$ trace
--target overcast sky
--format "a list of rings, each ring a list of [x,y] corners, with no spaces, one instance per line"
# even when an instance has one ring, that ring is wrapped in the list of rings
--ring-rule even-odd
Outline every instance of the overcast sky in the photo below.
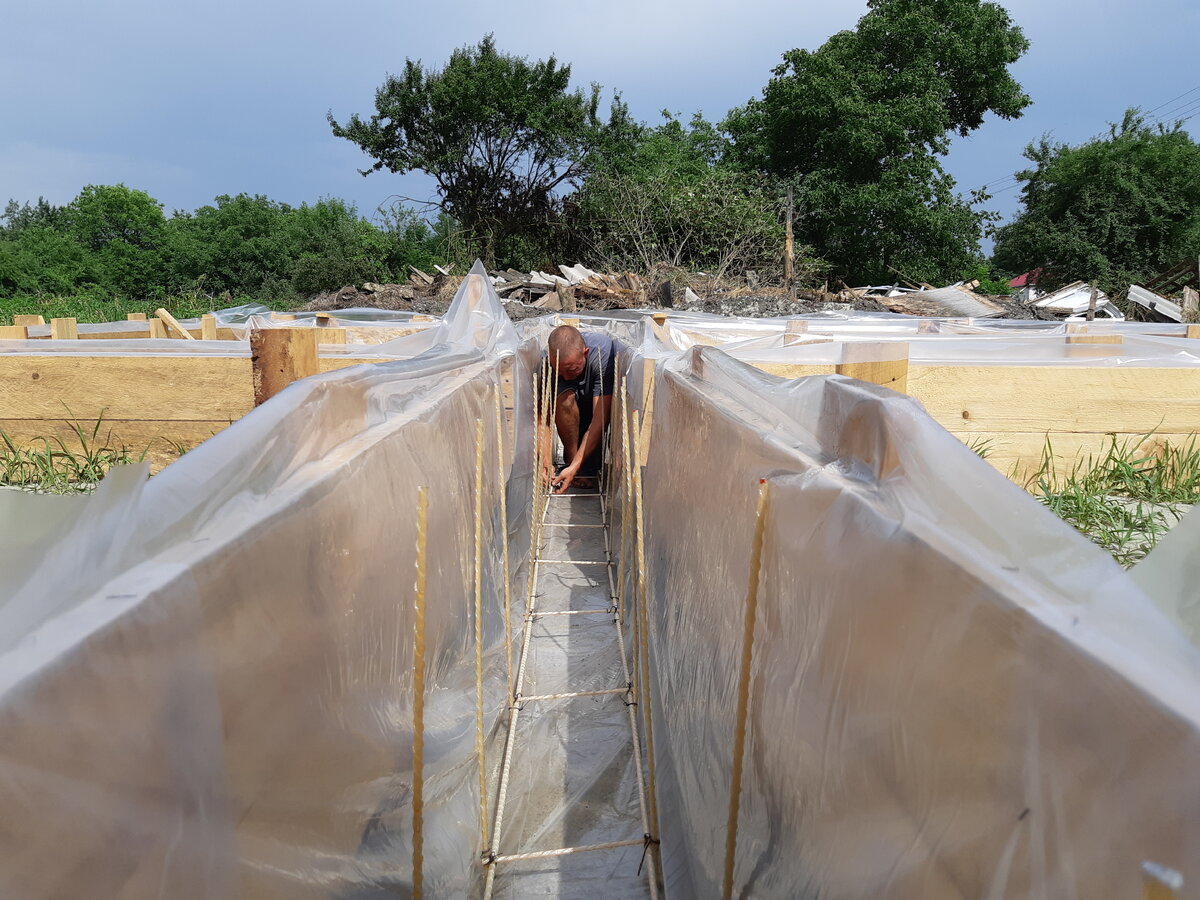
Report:
[[[223,193],[249,192],[294,204],[327,196],[345,197],[367,216],[396,193],[428,195],[426,181],[384,173],[357,175],[368,161],[354,146],[331,135],[324,114],[371,113],[375,88],[409,56],[439,66],[453,49],[493,32],[501,50],[539,58],[552,54],[572,64],[574,80],[620,90],[637,117],[654,122],[663,108],[688,115],[697,109],[713,120],[760,91],[782,52],[794,47],[816,48],[837,30],[851,28],[866,9],[865,1],[831,0],[819,5],[779,0],[737,3],[610,0],[606,3],[482,2],[407,3],[216,0],[187,4],[152,0],[0,0],[0,110],[0,199],[68,201],[86,184],[122,183],[147,191],[170,210],[196,208]],[[945,164],[964,192],[999,180],[994,208],[1009,217],[1017,205],[1010,174],[1021,166],[1021,148],[1045,132],[1072,143],[1099,133],[1128,106],[1157,107],[1175,98],[1182,114],[1200,113],[1200,75],[1195,48],[1200,29],[1199,0],[1014,0],[1006,5],[1033,45],[1013,71],[1035,102],[1018,121],[989,120],[969,139],[957,141]],[[1200,135],[1200,115],[1188,122],[1192,135]]]

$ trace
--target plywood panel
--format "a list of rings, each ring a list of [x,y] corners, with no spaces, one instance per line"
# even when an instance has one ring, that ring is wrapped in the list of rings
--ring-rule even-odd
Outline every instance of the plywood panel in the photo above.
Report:
[[[908,378],[908,394],[920,400],[930,414],[950,430],[966,432],[1061,432],[1186,433],[1200,431],[1200,368],[1029,366],[912,366]]]
[[[0,357],[0,419],[61,419],[65,417],[94,420],[102,415],[110,419],[140,419],[227,420],[240,418],[254,406],[249,358],[116,356],[111,357],[14,355]]]

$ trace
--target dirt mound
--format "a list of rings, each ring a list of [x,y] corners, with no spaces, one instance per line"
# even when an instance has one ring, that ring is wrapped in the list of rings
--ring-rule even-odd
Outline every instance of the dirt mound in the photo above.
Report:
[[[457,288],[459,279],[450,278],[444,283],[422,291],[411,285],[367,283],[362,286],[347,285],[337,291],[319,294],[300,310],[322,312],[361,307],[401,311],[440,316],[446,312]]]

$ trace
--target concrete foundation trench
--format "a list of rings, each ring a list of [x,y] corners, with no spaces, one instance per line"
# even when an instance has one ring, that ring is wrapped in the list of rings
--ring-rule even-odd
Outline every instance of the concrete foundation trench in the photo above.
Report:
[[[600,484],[552,496],[540,485],[533,388],[550,322],[509,323],[484,277],[468,278],[446,317],[389,348],[389,362],[342,369],[297,382],[147,481],[137,468],[114,474],[90,497],[60,503],[5,491],[0,656],[0,896],[17,898],[748,897],[1008,898],[1194,896],[1200,881],[1200,652],[1119,567],[939,426],[914,399],[843,374],[777,379],[738,358],[751,350],[693,322],[686,338],[640,316],[581,321],[624,342]]]

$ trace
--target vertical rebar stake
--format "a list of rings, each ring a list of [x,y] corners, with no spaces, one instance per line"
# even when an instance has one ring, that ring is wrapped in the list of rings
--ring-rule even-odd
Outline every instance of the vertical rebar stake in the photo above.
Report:
[[[504,431],[503,414],[503,401],[501,388],[498,383],[495,388],[496,404],[496,432],[501,532],[502,565],[504,582],[503,591],[506,660],[507,695],[506,706],[511,699],[513,692],[512,638],[511,625],[511,599],[507,509],[507,484],[503,435]]]
[[[474,548],[475,552],[474,587],[475,663],[476,697],[476,748],[479,772],[481,848],[489,851],[487,813],[487,797],[484,749],[484,720],[482,658],[482,519],[484,427],[482,418],[476,420],[475,512]]]
[[[761,563],[769,492],[769,485],[766,479],[760,479],[744,619],[744,626],[737,699],[737,707],[732,766],[723,890],[723,897],[727,900],[732,898],[735,855],[746,736],[746,721],[748,712],[752,653],[757,610]]]
[[[428,488],[418,487],[416,569],[414,592],[415,602],[413,684],[414,709],[413,722],[412,880],[414,900],[421,900],[423,889],[423,749],[425,662],[425,614]]]

